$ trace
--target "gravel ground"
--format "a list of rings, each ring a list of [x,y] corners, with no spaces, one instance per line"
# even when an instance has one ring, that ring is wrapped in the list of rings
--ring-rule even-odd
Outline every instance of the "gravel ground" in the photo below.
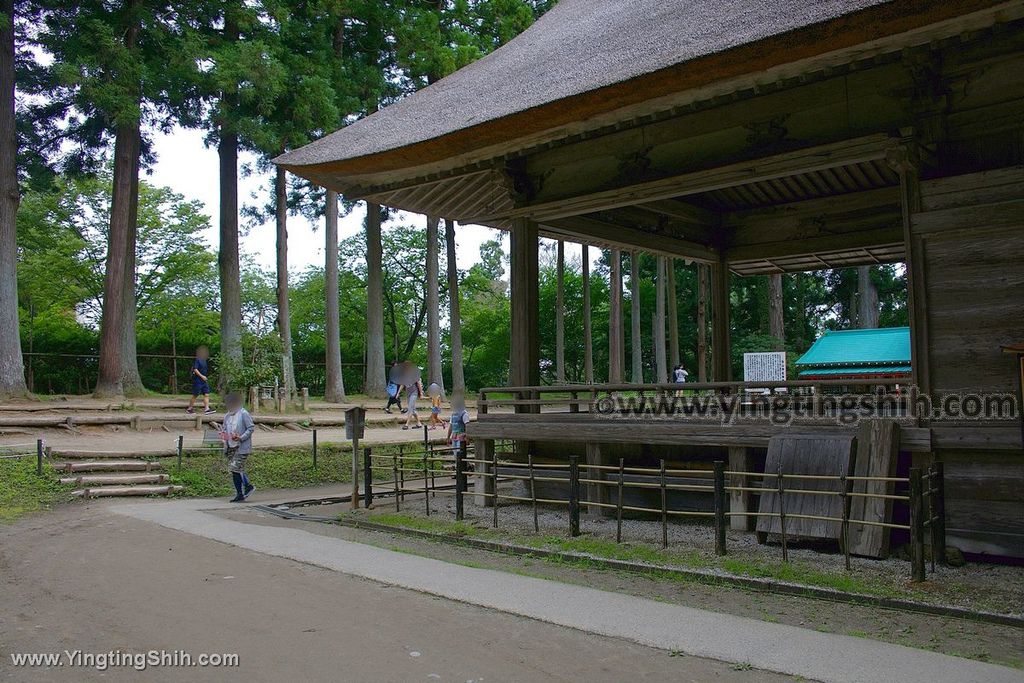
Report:
[[[819,546],[789,543],[788,552],[794,582],[804,574],[828,574],[838,577],[849,577],[872,593],[985,611],[1024,615],[1024,567],[974,563],[959,567],[937,565],[934,573],[928,568],[927,581],[921,584],[910,583],[910,563],[894,557],[885,560],[851,557],[851,572],[845,572],[843,555],[834,549],[829,551]],[[729,530],[727,534],[728,557],[714,557],[714,531],[711,525],[670,518],[668,526],[669,547],[666,551],[670,564],[758,576],[778,576],[771,568],[783,567],[780,543],[758,544],[754,533]],[[658,519],[623,519],[622,537],[625,544],[660,550],[662,528]],[[528,505],[506,502],[498,506],[499,530],[510,535],[534,536],[532,508]],[[538,506],[538,522],[541,536],[568,538],[568,512],[564,506]],[[580,525],[583,537],[614,541],[616,532],[615,518],[588,515],[584,505]],[[465,508],[465,521],[482,529],[491,529],[493,509],[475,505],[473,496],[467,496]],[[438,496],[431,499],[432,520],[454,521],[454,497]],[[425,514],[421,496],[406,496],[401,512],[419,516]],[[501,486],[502,494],[529,496],[522,481]],[[377,510],[390,511],[392,506],[384,502]]]

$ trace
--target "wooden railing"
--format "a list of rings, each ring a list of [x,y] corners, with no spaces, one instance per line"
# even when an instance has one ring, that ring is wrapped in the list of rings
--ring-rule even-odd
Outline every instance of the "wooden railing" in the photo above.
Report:
[[[874,380],[799,380],[779,382],[712,382],[629,384],[578,384],[500,387],[489,387],[480,390],[477,403],[478,413],[485,416],[494,408],[513,408],[518,412],[544,412],[545,407],[561,412],[580,412],[582,407],[592,413],[601,400],[620,401],[643,397],[655,400],[671,397],[677,407],[715,399],[723,404],[730,403],[756,408],[784,396],[796,406],[822,416],[828,414],[830,405],[842,408],[837,398],[840,394],[848,401],[856,401],[858,408],[871,405],[892,407],[895,416],[915,417],[917,389],[892,379]],[[843,391],[849,389],[867,387],[866,391]]]

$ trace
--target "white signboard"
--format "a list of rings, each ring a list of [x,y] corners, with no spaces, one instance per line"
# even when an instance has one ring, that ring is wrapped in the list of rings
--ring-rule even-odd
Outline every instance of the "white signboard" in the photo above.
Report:
[[[744,353],[744,382],[765,382],[786,381],[787,377],[786,358],[786,352],[773,352]]]

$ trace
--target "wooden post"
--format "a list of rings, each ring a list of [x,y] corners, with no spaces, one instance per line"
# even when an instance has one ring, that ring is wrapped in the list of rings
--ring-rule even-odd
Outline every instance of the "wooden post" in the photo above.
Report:
[[[184,439],[183,435],[178,435],[176,443],[177,469],[180,471],[182,467],[183,445],[183,441]]]
[[[608,379],[609,383],[616,384],[622,383],[623,371],[622,357],[623,351],[622,339],[623,335],[622,298],[621,251],[616,248],[611,248],[610,254],[609,309],[609,372]]]
[[[430,482],[428,470],[428,461],[429,453],[425,450],[422,457],[423,481],[423,486],[425,510],[426,516],[430,516],[430,493],[429,486]]]
[[[911,468],[909,476],[910,537],[912,569],[912,581],[920,582],[925,580],[924,532],[924,508],[922,494],[922,477],[920,468]]]
[[[657,380],[660,383],[668,383],[668,364],[666,356],[666,296],[667,256],[658,256],[657,262],[656,303],[655,326],[655,360]]]
[[[359,449],[359,443],[358,430],[353,434],[352,445],[351,468],[352,489],[350,506],[353,510],[359,508],[359,461],[358,457]]]
[[[533,519],[535,532],[539,532],[539,524],[538,517],[537,500],[535,484],[535,478],[533,460],[533,455],[528,453],[529,482],[530,486],[530,493],[532,505]]]
[[[624,471],[624,458],[619,458],[619,464],[617,490],[616,519],[616,542],[621,544],[622,517],[623,507]]]
[[[496,449],[492,449],[490,454],[491,460],[491,476],[493,489],[492,502],[492,511],[493,525],[496,529],[498,525],[498,459]]]
[[[666,548],[668,544],[667,517],[667,499],[666,476],[666,464],[664,459],[660,460],[660,480],[661,514],[662,538],[662,547]]]
[[[717,382],[725,382],[731,379],[730,315],[730,275],[727,264],[723,258],[711,266],[713,283],[712,290],[712,350],[713,380]]]
[[[510,263],[511,333],[512,345],[510,367],[510,385],[515,386],[534,386],[539,384],[538,281],[538,227],[535,222],[525,219],[514,219],[510,233]],[[515,412],[534,412],[518,406]]]
[[[643,384],[643,348],[641,330],[641,312],[639,263],[640,257],[639,252],[633,251],[630,255],[631,334],[630,338],[631,354],[631,382],[637,384]]]
[[[309,392],[308,387],[302,387],[300,397],[301,405],[301,412],[307,412],[309,408]]]
[[[565,384],[565,340],[564,317],[564,241],[558,240],[556,250],[556,296],[555,319],[556,347],[556,383]]]
[[[717,460],[714,463],[714,508],[715,532],[715,554],[721,556],[726,554],[726,549],[725,480],[725,463]]]
[[[478,495],[476,499],[478,504],[485,507],[495,504],[489,494],[495,493],[494,479],[489,476],[490,465],[495,451],[495,442],[491,440],[477,440],[475,451],[475,470],[479,471],[479,476],[474,476],[474,490]]]
[[[398,455],[393,455],[393,482],[395,501],[395,508],[396,512],[400,512],[400,499]]]
[[[931,490],[929,497],[931,504],[930,524],[932,551],[933,558],[942,565],[947,565],[945,522],[944,466],[941,461],[937,461],[932,464],[929,479],[929,486]]]
[[[674,369],[680,362],[679,335],[678,312],[676,286],[675,259],[671,257],[665,257],[666,263],[667,278],[666,283],[667,295],[668,335],[669,367]]]
[[[851,570],[851,561],[850,536],[849,532],[850,526],[849,522],[851,505],[850,502],[850,482],[845,471],[840,478],[840,490],[842,498],[842,508],[841,539],[844,555],[844,564],[847,571]]]
[[[313,428],[312,435],[312,456],[313,468],[316,469],[318,465],[318,439],[317,430]]]
[[[699,382],[706,382],[708,365],[707,350],[707,309],[709,285],[708,268],[705,264],[697,264],[698,293],[696,318],[697,332],[697,373]]]
[[[603,464],[601,444],[592,442],[585,443],[586,451],[586,464],[591,465],[599,465]],[[606,487],[599,484],[586,484],[587,501],[599,503],[607,502]],[[588,468],[586,472],[588,480],[600,480],[604,478],[601,470]],[[604,509],[596,505],[587,505],[587,515],[593,517],[602,515]]]
[[[746,531],[751,530],[754,517],[749,515],[752,495],[747,491],[729,491],[729,506],[730,510],[729,525],[733,530]],[[728,453],[729,470],[733,472],[751,472],[753,465],[753,459],[750,449],[746,447],[729,447]],[[749,488],[749,475],[733,474],[730,477],[730,487]]]
[[[589,249],[587,245],[583,243],[581,261],[583,297],[582,303],[584,348],[584,381],[589,384],[594,383],[593,353],[593,343],[591,309]]]
[[[580,535],[580,519],[579,496],[580,489],[579,480],[579,469],[578,456],[572,454],[569,458],[569,513],[570,537],[576,537]]]
[[[455,485],[456,520],[461,521],[464,517],[464,492],[466,481],[464,458],[465,460],[466,441],[461,441],[456,445],[455,452]]]
[[[372,481],[373,477],[372,458],[372,451],[370,447],[363,450],[364,482],[364,505],[366,509],[370,509],[373,501],[373,490]]]
[[[36,471],[38,476],[42,476],[43,472],[43,467],[44,445],[42,439],[37,439],[36,444],[36,458],[37,456]]]
[[[286,389],[283,385],[276,388],[276,409],[279,414],[282,414],[286,412]]]
[[[784,486],[784,479],[782,465],[780,461],[777,477],[777,485],[779,509],[780,531],[783,561],[788,563],[788,554],[786,526]]]

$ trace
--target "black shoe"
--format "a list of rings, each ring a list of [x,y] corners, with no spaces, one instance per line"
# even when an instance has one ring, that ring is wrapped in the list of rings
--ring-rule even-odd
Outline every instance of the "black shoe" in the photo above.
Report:
[[[244,502],[245,498],[240,494],[235,497],[228,502],[234,503],[237,503]]]
[[[388,407],[387,407],[383,409],[385,413],[390,414],[391,414],[391,409]]]
[[[255,490],[256,486],[249,484],[246,488],[244,493],[243,496],[243,500],[248,498]]]

